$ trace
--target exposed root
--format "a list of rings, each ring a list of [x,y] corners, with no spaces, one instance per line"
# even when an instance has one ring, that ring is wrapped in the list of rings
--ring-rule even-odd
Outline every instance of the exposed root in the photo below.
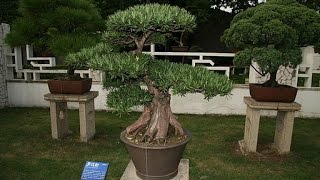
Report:
[[[174,127],[175,131],[175,135],[183,135],[184,133],[183,129],[181,125],[177,120],[177,118],[173,113],[170,117],[170,122],[169,120],[170,125],[172,125]]]
[[[148,126],[149,120],[150,120],[151,110],[149,107],[145,106],[144,109],[143,113],[141,115],[137,121],[136,121],[132,124],[126,128],[127,135],[128,134],[130,134],[135,136],[140,130]]]

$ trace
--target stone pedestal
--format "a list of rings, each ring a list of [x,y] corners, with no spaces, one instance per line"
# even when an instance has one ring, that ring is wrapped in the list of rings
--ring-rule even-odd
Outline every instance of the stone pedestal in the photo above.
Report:
[[[178,174],[172,179],[169,180],[189,180],[189,159],[181,159],[181,160],[178,167]],[[130,161],[126,168],[124,173],[123,174],[120,180],[142,180],[136,174],[136,170],[134,165],[132,161]]]
[[[6,66],[8,62],[6,62],[6,49],[9,48],[4,42],[5,37],[10,31],[10,26],[7,24],[1,23],[0,21],[0,109],[4,107],[8,106],[8,95],[7,84],[6,79],[7,81],[7,66]]]
[[[244,139],[239,141],[240,148],[243,154],[250,152],[256,152],[259,128],[260,116],[260,110],[273,110],[277,111],[276,126],[275,134],[274,139],[274,144],[280,154],[282,154],[290,152],[290,149],[292,136],[295,112],[301,109],[301,105],[295,102],[291,103],[266,102],[258,102],[250,97],[244,97],[244,101],[247,105],[245,125]]]
[[[95,115],[94,102],[94,98],[98,96],[98,91],[91,91],[81,95],[67,94],[51,94],[51,93],[44,95],[44,99],[50,102],[50,111],[51,123],[52,139],[59,139],[65,136],[69,133],[67,106],[67,102],[79,102],[79,107],[80,129],[80,141],[86,142],[94,136],[95,132]]]

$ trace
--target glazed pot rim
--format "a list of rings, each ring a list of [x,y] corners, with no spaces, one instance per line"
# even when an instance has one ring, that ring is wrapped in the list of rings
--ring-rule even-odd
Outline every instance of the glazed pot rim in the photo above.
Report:
[[[260,88],[289,88],[298,89],[296,87],[288,85],[283,84],[279,84],[279,87],[265,87],[261,85],[263,84],[259,83],[249,83],[249,87],[250,86],[254,85],[259,87]]]
[[[49,79],[46,81],[81,81],[92,80],[92,78],[83,78],[76,80],[69,79],[71,80],[66,79],[52,78],[54,79]]]

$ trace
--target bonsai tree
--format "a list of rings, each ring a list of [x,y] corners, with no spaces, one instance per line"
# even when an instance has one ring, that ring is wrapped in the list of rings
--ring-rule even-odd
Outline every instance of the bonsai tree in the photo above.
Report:
[[[265,3],[249,9],[236,15],[232,21],[229,29],[225,30],[222,40],[225,42],[228,47],[239,50],[234,59],[234,64],[238,66],[250,66],[252,61],[257,63],[261,70],[255,69],[262,76],[270,73],[270,79],[263,84],[263,86],[270,87],[275,87],[279,86],[276,80],[276,76],[279,66],[290,66],[294,68],[302,62],[302,59],[300,47],[311,45],[319,45],[320,41],[320,15],[314,10],[308,8],[298,3],[294,0],[269,0]]]
[[[95,45],[99,40],[98,35],[96,32],[104,26],[102,19],[99,13],[90,0],[53,0],[20,0],[19,8],[19,12],[21,15],[13,24],[10,32],[5,39],[7,44],[13,47],[16,46],[22,46],[28,44],[32,45],[38,53],[38,55],[47,56],[55,56],[63,59],[68,53],[76,52],[85,47],[89,47]],[[72,75],[74,74],[74,69],[78,67],[79,64],[70,64],[68,73]]]
[[[70,54],[68,60],[88,59],[89,67],[106,72],[106,76],[104,84],[105,88],[110,91],[107,98],[107,105],[115,110],[122,112],[128,112],[132,107],[139,106],[144,106],[142,114],[136,122],[126,128],[126,133],[136,142],[165,142],[166,138],[173,135],[183,136],[185,132],[177,120],[177,117],[173,114],[170,106],[171,92],[184,96],[187,93],[203,93],[205,99],[210,99],[217,95],[228,95],[232,88],[232,84],[226,76],[210,72],[204,68],[181,64],[173,63],[163,60],[157,60],[148,55],[142,53],[142,50],[149,37],[155,33],[162,33],[182,31],[187,29],[191,29],[195,27],[195,17],[190,14],[185,10],[175,6],[155,4],[147,4],[133,6],[126,10],[118,12],[110,16],[107,21],[107,30],[104,34],[104,42],[94,47],[84,49],[78,53]],[[121,51],[121,46],[134,43],[134,48],[130,51]]]

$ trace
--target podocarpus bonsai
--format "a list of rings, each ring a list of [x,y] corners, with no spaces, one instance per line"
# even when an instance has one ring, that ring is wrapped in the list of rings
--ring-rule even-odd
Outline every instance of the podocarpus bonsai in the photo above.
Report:
[[[174,153],[176,157],[171,157],[168,152],[163,149],[166,145],[175,144],[171,141],[174,136],[177,143],[185,141],[183,149],[190,138],[177,120],[170,107],[171,91],[175,94],[184,95],[187,93],[203,93],[205,99],[209,99],[217,95],[228,95],[232,88],[232,84],[226,76],[210,72],[204,68],[187,65],[173,63],[163,60],[158,60],[142,52],[145,43],[152,34],[182,31],[193,28],[196,26],[194,17],[185,10],[175,6],[155,4],[148,4],[134,6],[124,11],[120,11],[109,17],[107,21],[107,26],[108,30],[104,33],[105,42],[91,48],[84,49],[78,53],[69,55],[68,59],[74,60],[81,59],[87,59],[91,68],[104,71],[106,75],[104,85],[109,91],[107,98],[107,105],[116,110],[123,112],[129,111],[131,107],[138,106],[144,106],[142,114],[136,122],[126,128],[125,134],[125,138],[136,145],[129,145],[135,148],[134,153],[140,152],[138,158],[131,155],[139,176],[147,179],[151,176],[163,177],[163,179],[168,179],[177,173],[177,168],[181,157],[178,153]],[[151,149],[142,152],[137,150],[137,146],[144,143],[148,144],[140,148],[148,148],[148,145],[152,146],[155,151],[154,146],[158,147],[162,149],[154,153],[167,153],[164,155],[153,155],[153,158],[143,157],[152,154]],[[131,52],[119,51],[119,47],[114,46],[130,45],[134,46]],[[137,159],[142,159],[139,163],[134,162]],[[174,166],[166,170],[167,166]],[[165,171],[160,173],[154,171],[160,171]],[[107,44],[112,41],[112,45]],[[166,162],[165,166],[162,162]],[[171,146],[171,149],[176,149]]]
[[[171,63],[167,61],[157,60],[148,55],[142,54],[142,50],[147,39],[155,32],[171,32],[182,31],[193,28],[196,26],[194,17],[185,10],[174,6],[154,4],[147,4],[132,7],[124,11],[118,12],[108,18],[107,23],[108,31],[105,32],[105,39],[116,44],[134,44],[136,49],[130,52],[118,52],[108,44],[100,44],[95,47],[85,49],[78,53],[69,55],[69,59],[82,59],[80,57],[88,58],[91,68],[106,71],[106,78],[105,87],[110,90],[107,100],[108,106],[123,112],[129,111],[132,106],[144,105],[144,110],[139,120],[127,128],[127,133],[137,135],[140,130],[144,132],[143,140],[148,141],[164,139],[167,137],[169,124],[175,128],[175,134],[182,135],[183,130],[172,113],[170,106],[170,88],[174,94],[184,95],[187,93],[203,93],[207,100],[217,95],[228,95],[232,89],[232,85],[226,76],[221,75],[210,72],[203,68],[194,68],[190,65],[186,65]],[[140,87],[141,83],[147,86],[147,91]]]
[[[19,7],[19,13],[22,15],[12,24],[11,31],[6,38],[6,43],[13,47],[16,46],[23,46],[28,44],[33,46],[39,56],[54,56],[63,61],[65,56],[70,53],[76,52],[83,48],[95,45],[99,41],[97,31],[102,29],[104,26],[103,21],[99,13],[92,3],[88,0],[81,0],[77,1],[69,0],[20,0]],[[74,72],[75,68],[78,68],[84,64],[76,63],[74,64],[68,63],[68,78],[74,77]]]
[[[234,59],[234,64],[238,66],[250,66],[252,61],[257,63],[260,69],[254,69],[262,76],[270,74],[270,78],[262,85],[268,87],[278,87],[279,85],[276,79],[277,72],[280,66],[289,66],[294,68],[302,62],[302,57],[300,47],[311,45],[316,45],[320,43],[320,17],[319,13],[300,4],[293,0],[269,0],[265,3],[249,9],[236,15],[232,21],[229,29],[225,30],[222,40],[225,42],[228,47],[239,50]]]

